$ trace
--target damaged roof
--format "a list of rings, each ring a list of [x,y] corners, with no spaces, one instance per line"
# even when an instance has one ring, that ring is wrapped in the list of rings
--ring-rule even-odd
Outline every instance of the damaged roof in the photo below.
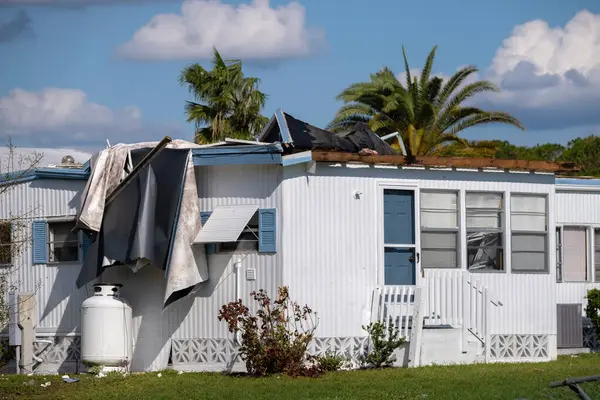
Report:
[[[401,155],[365,155],[340,152],[314,151],[312,154],[312,160],[322,162],[379,164],[385,164],[398,166],[440,168],[485,169],[507,170],[537,172],[546,172],[558,174],[576,172],[580,169],[575,163],[543,161],[513,160],[486,158],[454,157],[422,156],[412,157],[408,157]]]
[[[556,173],[560,174],[577,172],[580,168],[574,163],[562,162],[515,160],[508,160],[488,158],[421,156],[409,157],[401,155],[363,123],[358,123],[352,130],[341,133],[335,133],[315,127],[288,114],[278,109],[258,138],[261,142],[282,143],[284,154],[296,153],[302,151],[312,151],[311,161],[347,163],[351,162],[371,164],[384,164],[401,166],[441,168],[488,169]]]
[[[340,133],[335,133],[313,126],[278,109],[258,139],[264,142],[279,142],[283,144],[285,153],[310,150],[318,150],[337,151],[351,153],[357,153],[367,150],[383,155],[393,155],[398,154],[392,147],[373,132],[363,123],[356,124],[351,130]]]

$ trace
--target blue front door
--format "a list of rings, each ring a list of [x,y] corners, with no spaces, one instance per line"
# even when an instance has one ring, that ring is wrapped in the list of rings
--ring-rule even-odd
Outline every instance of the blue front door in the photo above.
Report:
[[[384,285],[414,285],[416,282],[416,269],[415,256],[416,252],[415,239],[415,219],[414,192],[409,190],[400,190],[384,189]]]

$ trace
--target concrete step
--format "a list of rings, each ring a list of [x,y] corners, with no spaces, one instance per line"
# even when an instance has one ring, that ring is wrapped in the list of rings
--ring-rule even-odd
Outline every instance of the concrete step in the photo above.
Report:
[[[426,365],[463,364],[474,363],[481,354],[480,347],[480,342],[470,334],[467,343],[466,351],[462,352],[462,329],[453,327],[437,328],[430,327],[422,330],[423,334],[421,350],[421,365]]]

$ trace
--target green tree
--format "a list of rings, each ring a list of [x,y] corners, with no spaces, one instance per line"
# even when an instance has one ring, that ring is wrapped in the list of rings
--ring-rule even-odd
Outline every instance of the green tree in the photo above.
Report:
[[[569,142],[567,147],[562,154],[560,158],[561,161],[573,162],[581,167],[580,175],[595,176],[600,176],[600,136],[589,136],[584,138],[577,138]]]
[[[204,144],[222,140],[227,137],[242,139],[251,139],[259,134],[269,119],[261,114],[267,96],[258,89],[259,79],[254,77],[246,77],[243,73],[241,60],[225,61],[215,48],[212,63],[212,70],[207,70],[197,63],[187,66],[181,73],[179,79],[180,84],[186,86],[196,101],[187,101],[185,107],[188,122],[194,122],[196,130],[195,137],[196,143]]]
[[[476,81],[468,84],[467,79],[478,71],[475,66],[463,67],[447,80],[431,75],[437,45],[430,52],[419,77],[411,75],[406,53],[403,47],[406,78],[404,85],[399,81],[394,73],[387,67],[371,75],[369,81],[352,84],[337,96],[337,100],[343,100],[345,104],[339,109],[328,128],[335,131],[339,131],[351,128],[356,122],[367,122],[371,129],[378,134],[400,132],[407,148],[407,153],[411,156],[433,154],[438,154],[443,147],[451,143],[459,143],[464,147],[468,146],[468,142],[458,136],[466,128],[489,123],[500,123],[509,124],[524,130],[523,126],[518,119],[504,112],[494,111],[486,111],[476,107],[463,105],[465,101],[479,93],[499,91],[497,87],[489,81]]]

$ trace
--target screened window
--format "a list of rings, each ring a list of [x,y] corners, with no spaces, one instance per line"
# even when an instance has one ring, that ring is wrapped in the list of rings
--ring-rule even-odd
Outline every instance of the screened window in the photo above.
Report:
[[[516,272],[542,272],[547,271],[547,241],[548,237],[547,210],[547,199],[545,196],[516,194],[511,196],[512,264],[512,270]]]
[[[77,234],[72,232],[72,230],[75,226],[74,221],[53,221],[48,223],[48,236],[49,262],[57,263],[60,262],[73,262],[79,260],[79,243]]]
[[[504,271],[503,218],[503,195],[500,193],[480,193],[468,192],[466,195],[466,209],[467,265],[469,270],[473,272],[486,271]]]
[[[458,197],[457,193],[449,192],[435,192],[421,191],[421,242],[422,258],[421,262],[423,267],[438,268],[456,268],[459,266],[458,257]]]
[[[584,282],[588,280],[588,258],[587,254],[588,248],[587,228],[583,227],[563,227],[563,241],[562,245],[563,249],[563,281],[568,282]]]
[[[12,254],[13,250],[12,239],[12,225],[10,222],[2,221],[0,224],[0,265],[12,265]]]
[[[594,230],[594,250],[595,260],[594,264],[595,270],[595,280],[596,282],[600,282],[600,228],[599,230],[598,228]]]

